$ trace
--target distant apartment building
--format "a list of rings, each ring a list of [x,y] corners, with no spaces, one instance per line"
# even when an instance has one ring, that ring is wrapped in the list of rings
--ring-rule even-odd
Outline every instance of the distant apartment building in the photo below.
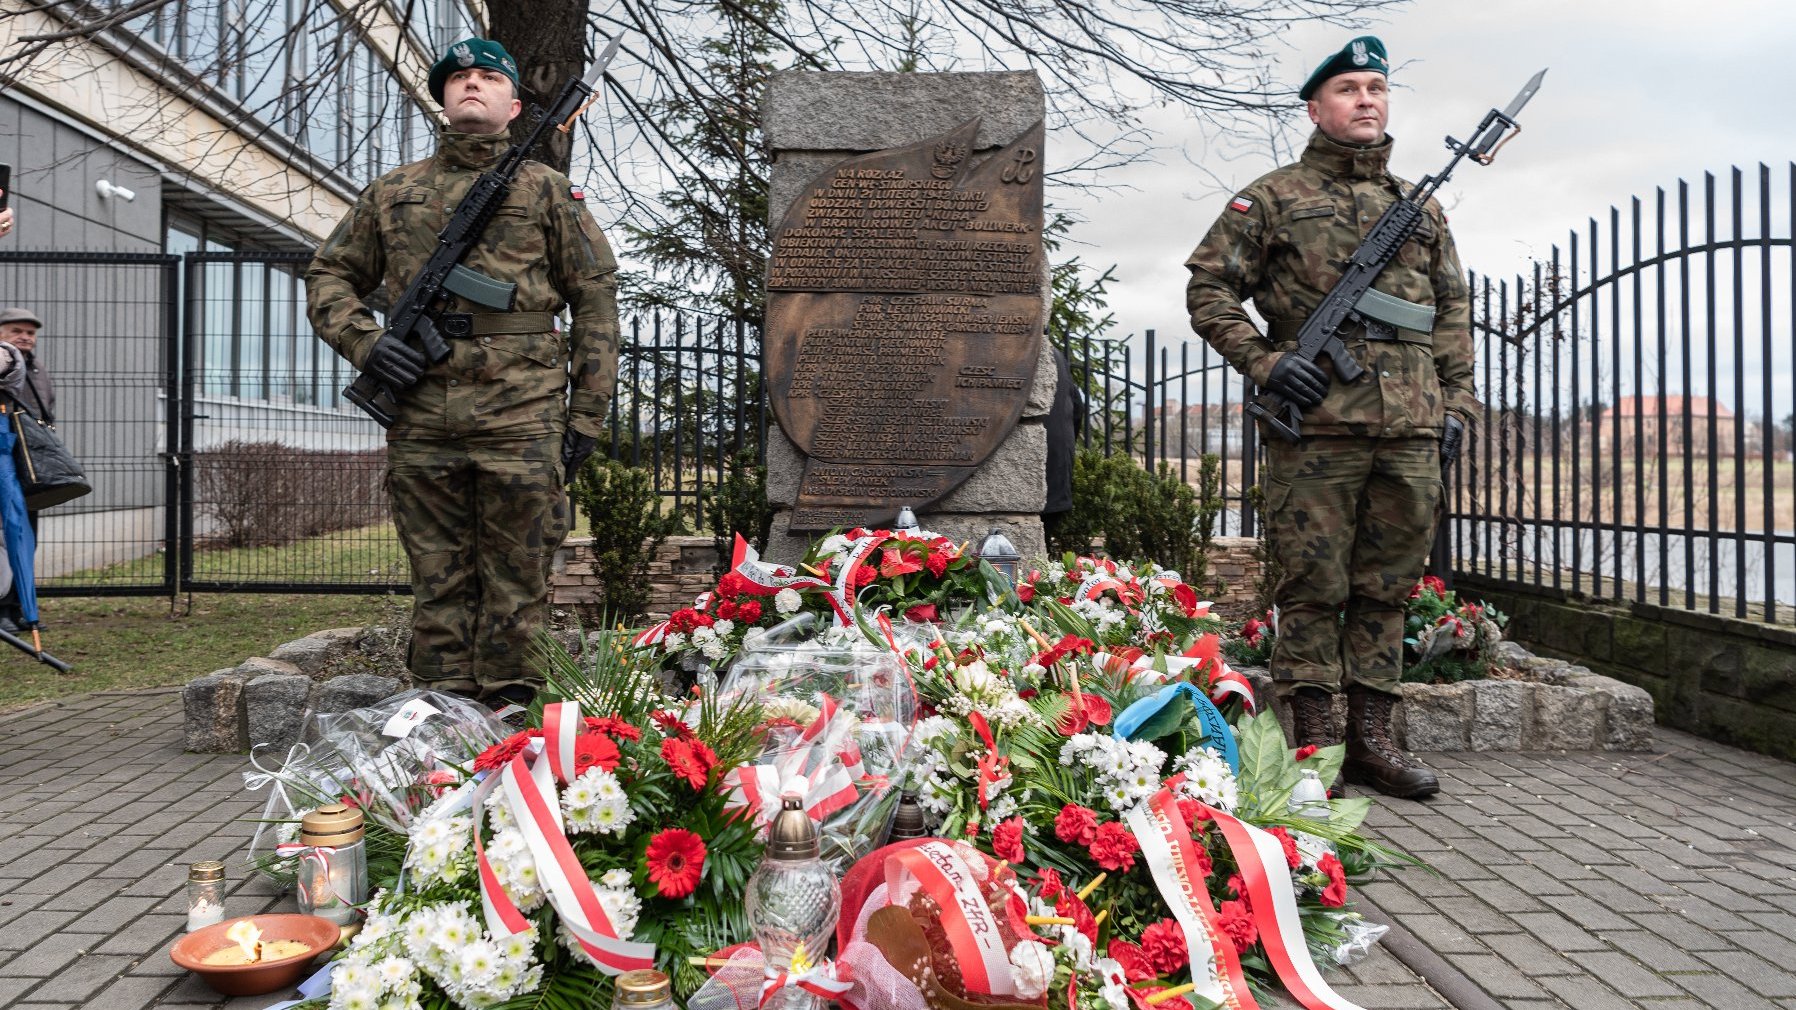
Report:
[[[380,430],[340,398],[350,370],[304,324],[303,262],[373,176],[432,151],[437,111],[424,83],[439,48],[484,24],[484,0],[399,0],[338,5],[325,0],[172,0],[143,16],[49,45],[0,88],[0,163],[10,164],[17,231],[0,243],[0,304],[29,306],[45,319],[38,353],[59,384],[58,416],[64,435],[95,476],[95,494],[46,514],[45,546],[72,539],[154,542],[131,531],[161,529],[173,473],[168,461],[180,424],[193,426],[185,447],[198,451],[231,439],[350,450],[379,446]],[[129,6],[124,0],[68,5],[0,0],[0,54],[21,53],[33,37],[64,33]],[[165,259],[192,253],[215,257],[192,265]]]

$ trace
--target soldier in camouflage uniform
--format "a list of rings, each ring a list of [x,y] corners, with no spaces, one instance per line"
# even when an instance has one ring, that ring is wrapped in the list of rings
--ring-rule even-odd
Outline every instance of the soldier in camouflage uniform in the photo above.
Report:
[[[1307,362],[1295,354],[1297,330],[1341,275],[1341,265],[1408,185],[1388,172],[1392,141],[1385,132],[1387,60],[1382,43],[1368,35],[1354,41],[1320,67],[1300,92],[1317,127],[1299,161],[1271,172],[1237,194],[1188,260],[1187,304],[1193,329],[1256,385],[1289,397],[1305,411],[1299,445],[1266,431],[1265,511],[1271,548],[1283,571],[1275,591],[1280,621],[1270,672],[1293,711],[1299,744],[1336,744],[1331,695],[1345,687],[1349,700],[1347,777],[1394,795],[1420,797],[1439,791],[1436,777],[1392,742],[1390,720],[1402,669],[1404,603],[1423,570],[1441,490],[1441,462],[1455,456],[1474,407],[1468,291],[1443,211],[1431,200],[1423,224],[1376,280],[1376,291],[1403,300],[1383,318],[1360,318],[1342,339],[1368,373],[1354,384],[1337,381],[1330,361]],[[1263,336],[1242,305],[1249,299],[1269,326]]]
[[[471,313],[466,337],[450,339],[451,355],[430,367],[420,352],[386,335],[363,299],[383,283],[396,297],[420,271],[449,217],[481,172],[494,166],[510,144],[506,126],[519,114],[518,68],[502,46],[473,38],[452,46],[431,72],[430,89],[449,121],[433,157],[388,172],[369,186],[320,250],[307,271],[308,315],[318,333],[347,360],[404,390],[396,422],[388,432],[387,485],[398,531],[411,563],[415,603],[409,668],[422,685],[503,702],[528,702],[541,680],[529,661],[531,639],[544,617],[548,568],[569,527],[570,507],[564,484],[594,448],[615,382],[618,339],[615,260],[579,189],[559,172],[529,161],[463,265],[517,286],[514,312],[491,312],[457,298],[444,313]],[[560,333],[554,316],[566,305],[572,326]]]

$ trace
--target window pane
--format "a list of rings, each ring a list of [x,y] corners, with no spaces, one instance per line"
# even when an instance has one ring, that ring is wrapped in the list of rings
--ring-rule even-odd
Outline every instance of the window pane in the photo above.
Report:
[[[266,387],[263,370],[265,359],[264,341],[266,333],[265,316],[268,306],[264,293],[266,265],[256,263],[241,264],[239,275],[240,290],[237,305],[237,395],[249,399],[265,399]]]

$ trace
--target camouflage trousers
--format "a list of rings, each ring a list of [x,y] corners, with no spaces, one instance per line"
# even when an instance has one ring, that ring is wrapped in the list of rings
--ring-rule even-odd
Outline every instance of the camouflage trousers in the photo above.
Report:
[[[388,443],[387,486],[399,535],[411,563],[414,605],[410,670],[421,686],[473,695],[516,684],[540,686],[543,677],[531,662],[531,640],[544,621],[549,567],[569,528],[569,499],[562,480],[559,435],[519,438],[465,437],[436,440],[397,439]]]
[[[1395,693],[1402,673],[1405,601],[1423,571],[1431,543],[1441,485],[1438,441],[1432,437],[1382,439],[1353,436],[1311,436],[1294,446],[1275,438],[1267,441],[1266,517],[1272,555],[1282,569],[1275,593],[1279,628],[1270,667],[1281,696],[1304,684],[1334,691],[1349,683]]]

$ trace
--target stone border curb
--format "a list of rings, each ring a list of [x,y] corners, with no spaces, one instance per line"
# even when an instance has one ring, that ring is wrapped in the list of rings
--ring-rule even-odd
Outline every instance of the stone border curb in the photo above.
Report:
[[[400,679],[369,674],[351,674],[322,679],[327,666],[355,652],[367,629],[338,628],[320,631],[277,647],[268,657],[251,657],[235,667],[218,670],[189,682],[182,690],[184,711],[183,748],[190,753],[243,753],[265,744],[282,755],[298,740],[309,712],[343,712],[370,705],[405,689]]]
[[[1645,690],[1565,661],[1535,656],[1516,643],[1505,641],[1496,645],[1497,658],[1506,665],[1530,671],[1539,680],[1488,679],[1441,685],[1405,683],[1394,717],[1394,733],[1400,746],[1418,752],[1559,751],[1651,751],[1655,718],[1653,697]],[[1259,667],[1240,669],[1253,682],[1257,697],[1278,715],[1289,736],[1292,724],[1284,705],[1276,699],[1269,673]],[[1336,694],[1336,723],[1345,728],[1345,694]]]

